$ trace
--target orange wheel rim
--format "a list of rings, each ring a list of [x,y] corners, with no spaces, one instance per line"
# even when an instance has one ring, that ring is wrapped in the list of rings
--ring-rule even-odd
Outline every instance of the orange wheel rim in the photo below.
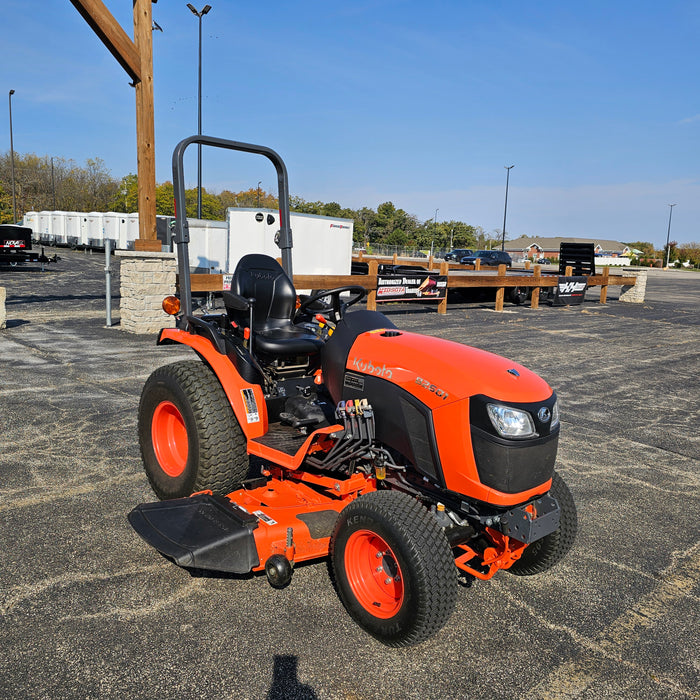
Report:
[[[186,467],[188,455],[188,443],[187,430],[184,419],[179,409],[171,401],[163,401],[155,409],[152,420],[152,441],[156,457],[160,466],[169,477],[177,477],[181,475]]]
[[[367,612],[378,618],[387,619],[393,616],[401,609],[404,598],[403,576],[395,555],[383,538],[368,530],[360,530],[350,536],[345,549],[344,562],[349,584],[356,599]]]

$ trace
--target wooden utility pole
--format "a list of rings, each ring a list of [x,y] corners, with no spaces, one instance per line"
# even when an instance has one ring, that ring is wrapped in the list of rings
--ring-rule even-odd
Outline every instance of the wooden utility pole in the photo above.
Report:
[[[160,251],[161,247],[156,234],[154,120],[152,40],[152,18],[151,5],[153,0],[133,0],[134,41],[132,41],[101,0],[70,0],[74,6],[132,79],[136,94],[137,171],[138,177],[139,238],[135,243],[135,249]]]

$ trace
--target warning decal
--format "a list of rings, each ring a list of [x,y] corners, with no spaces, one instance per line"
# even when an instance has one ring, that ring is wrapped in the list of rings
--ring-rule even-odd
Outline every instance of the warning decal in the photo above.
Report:
[[[257,404],[253,389],[249,388],[241,389],[241,393],[245,406],[247,421],[249,423],[259,422],[260,418]]]

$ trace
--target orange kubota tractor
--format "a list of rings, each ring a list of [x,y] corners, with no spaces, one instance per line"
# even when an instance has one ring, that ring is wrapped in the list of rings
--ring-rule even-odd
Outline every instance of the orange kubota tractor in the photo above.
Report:
[[[453,610],[460,580],[488,579],[501,569],[520,575],[538,574],[556,564],[571,548],[577,531],[577,512],[568,487],[554,469],[560,425],[556,395],[545,381],[521,365],[466,345],[400,330],[383,313],[347,310],[365,295],[362,286],[330,289],[299,300],[292,281],[287,172],[279,155],[266,147],[196,135],[177,144],[173,158],[181,298],[166,302],[177,318],[176,328],[161,331],[158,343],[190,345],[198,357],[160,367],[146,380],[139,407],[139,438],[146,474],[160,501],[137,506],[128,517],[141,537],[177,564],[186,568],[238,573],[265,572],[272,586],[288,585],[295,563],[330,557],[335,587],[347,611],[362,628],[390,647],[420,643],[442,628]],[[252,254],[240,258],[229,291],[223,292],[225,313],[196,316],[192,312],[183,172],[183,152],[193,143],[265,155],[275,166],[279,179],[281,265],[268,255]]]

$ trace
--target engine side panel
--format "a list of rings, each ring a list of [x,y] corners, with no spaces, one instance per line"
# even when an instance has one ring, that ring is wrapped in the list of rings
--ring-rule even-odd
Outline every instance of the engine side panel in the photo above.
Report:
[[[376,437],[380,442],[393,448],[402,454],[423,474],[439,485],[444,486],[438,448],[435,439],[431,410],[406,391],[386,380],[376,377],[355,372],[346,372],[342,395],[342,400],[367,398],[375,412]]]

